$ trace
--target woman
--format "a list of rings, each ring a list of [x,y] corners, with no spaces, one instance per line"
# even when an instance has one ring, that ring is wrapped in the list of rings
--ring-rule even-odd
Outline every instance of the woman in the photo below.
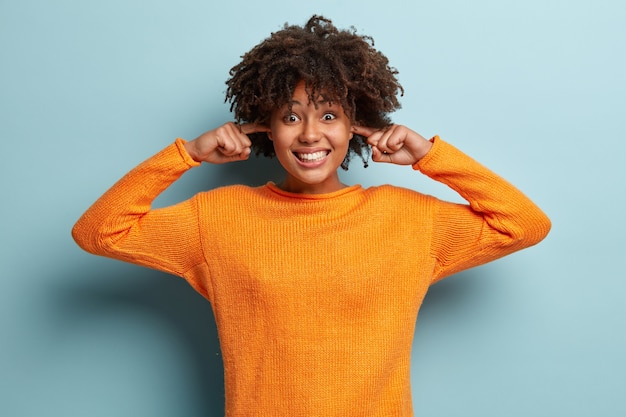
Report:
[[[542,241],[551,227],[546,215],[515,187],[438,137],[428,140],[407,127],[391,124],[387,114],[398,108],[397,94],[402,92],[395,71],[367,37],[335,28],[329,20],[314,15],[304,27],[287,26],[253,48],[231,72],[227,93],[238,123],[227,123],[188,142],[180,139],[132,170],[90,207],[73,228],[73,237],[84,250],[182,276],[213,305],[224,360],[227,416],[411,416],[410,357],[415,318],[429,286],[441,278],[501,257]],[[201,164],[246,160],[252,152],[277,158],[285,170],[284,182],[256,187],[236,185],[203,192],[170,208],[150,209],[151,202],[183,173]],[[371,151],[372,161],[406,165],[455,189],[469,204],[455,204],[391,185],[367,188],[341,183],[337,169],[347,168],[353,155],[367,161]]]

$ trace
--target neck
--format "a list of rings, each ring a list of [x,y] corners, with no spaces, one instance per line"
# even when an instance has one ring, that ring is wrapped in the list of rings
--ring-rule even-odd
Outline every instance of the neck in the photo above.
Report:
[[[277,185],[281,190],[292,193],[303,194],[328,194],[345,188],[348,186],[337,180],[336,182],[321,184],[308,184],[291,180],[288,176],[286,179]]]

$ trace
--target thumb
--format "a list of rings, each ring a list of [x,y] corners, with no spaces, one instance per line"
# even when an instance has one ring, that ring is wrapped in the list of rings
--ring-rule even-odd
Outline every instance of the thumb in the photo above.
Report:
[[[374,146],[373,145],[371,149],[372,153],[372,159],[374,162],[385,163],[395,164],[399,163],[394,159],[394,154],[385,152],[380,150],[378,147]]]

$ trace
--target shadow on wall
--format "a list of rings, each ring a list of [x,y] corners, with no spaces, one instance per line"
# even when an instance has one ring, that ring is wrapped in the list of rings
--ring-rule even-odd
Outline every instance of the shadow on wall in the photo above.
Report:
[[[430,286],[420,309],[420,320],[424,321],[426,317],[436,317],[442,315],[456,315],[458,311],[473,307],[477,300],[483,300],[487,297],[494,296],[498,289],[489,283],[489,278],[495,278],[495,271],[493,267],[489,271],[483,267],[477,267],[472,269],[460,272],[444,279]]]
[[[52,327],[57,329],[57,337],[65,339],[62,343],[67,346],[67,340],[76,342],[80,345],[95,334],[121,338],[130,336],[124,323],[133,322],[145,323],[153,328],[148,334],[155,334],[155,342],[169,340],[176,349],[176,357],[168,364],[163,364],[165,369],[169,366],[183,367],[178,374],[185,377],[184,385],[172,387],[185,395],[187,412],[181,410],[180,417],[184,415],[201,415],[215,417],[224,415],[224,390],[223,367],[216,326],[210,303],[191,288],[183,279],[155,271],[114,261],[98,260],[94,264],[106,263],[106,267],[95,272],[92,265],[83,270],[73,272],[72,276],[81,280],[56,286],[50,300],[52,309],[47,320]],[[117,406],[114,398],[107,398],[103,393],[102,404],[95,407],[108,407],[114,412]],[[107,347],[97,346],[98,351],[90,352],[95,357]],[[115,363],[114,367],[129,365],[125,360]],[[151,341],[140,341],[141,347],[150,346]],[[136,343],[139,336],[131,334],[133,341],[124,343]],[[157,357],[162,359],[163,350],[156,346],[154,350],[162,352]],[[172,378],[167,372],[157,378]],[[104,384],[116,384],[115,380],[107,380]],[[143,358],[137,358],[140,363],[144,364]],[[98,380],[100,376],[92,375],[93,379]],[[138,366],[138,372],[146,369]],[[113,328],[109,327],[112,320]]]

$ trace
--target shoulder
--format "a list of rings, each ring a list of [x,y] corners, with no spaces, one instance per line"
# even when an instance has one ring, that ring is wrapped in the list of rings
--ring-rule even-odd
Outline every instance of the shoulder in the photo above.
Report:
[[[422,207],[436,203],[438,199],[430,195],[422,193],[413,189],[392,185],[384,184],[386,185],[375,186],[369,187],[364,190],[364,197],[368,203],[379,206],[383,206],[387,209],[396,209],[401,211],[410,207],[414,208],[418,206]]]
[[[428,199],[433,197],[431,197],[415,190],[403,187],[386,184],[385,185],[373,186],[369,187],[364,190],[365,195],[369,197],[378,199],[383,198],[406,199]]]
[[[199,200],[204,201],[214,200],[225,201],[231,200],[238,201],[245,201],[246,198],[254,196],[255,194],[259,194],[262,187],[251,187],[251,186],[236,184],[238,185],[230,185],[218,187],[214,189],[198,193],[196,196]]]

